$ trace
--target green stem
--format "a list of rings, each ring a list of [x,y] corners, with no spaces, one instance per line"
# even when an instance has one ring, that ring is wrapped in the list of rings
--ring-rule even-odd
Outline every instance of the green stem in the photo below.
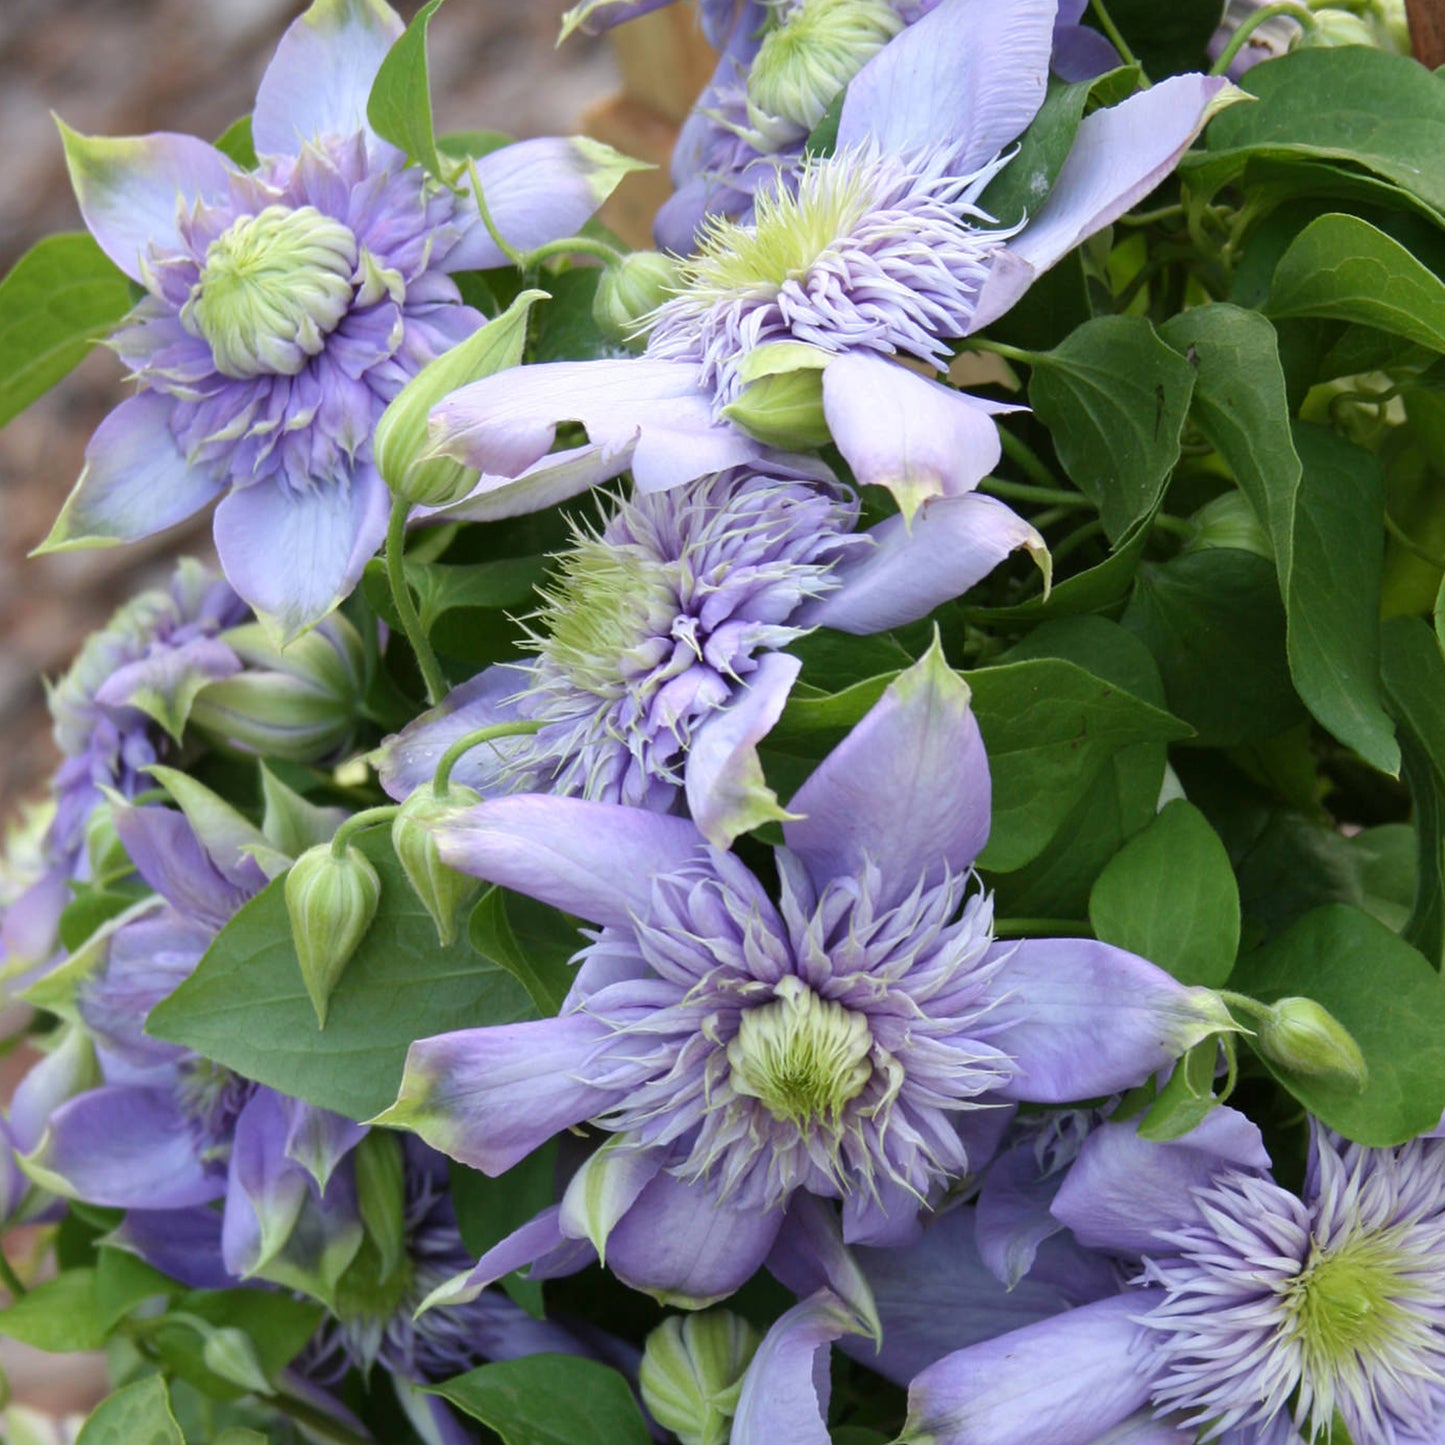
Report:
[[[400,810],[399,805],[389,804],[366,809],[345,819],[338,828],[331,841],[332,855],[338,859],[344,858],[351,836],[360,831],[391,821]]]
[[[1030,367],[1034,367],[1047,360],[1039,353],[1014,347],[1004,343],[977,337],[970,337],[967,343],[967,349],[988,352]]]
[[[1069,534],[1056,546],[1050,549],[1055,565],[1068,557],[1086,542],[1103,531],[1103,525],[1100,519],[1096,518]]]
[[[393,502],[386,542],[386,566],[394,604],[403,629],[414,652],[425,683],[429,702],[433,707],[440,702],[448,690],[446,679],[422,626],[405,577],[405,534],[410,505],[405,499],[398,497]]]
[[[1399,544],[1412,554],[1434,568],[1445,571],[1445,558],[1434,554],[1413,540],[1387,512],[1384,518],[1386,530]]]
[[[539,721],[516,722],[495,724],[468,732],[451,744],[442,755],[435,771],[433,782],[434,796],[440,800],[445,800],[449,791],[451,773],[456,764],[465,753],[474,747],[505,737],[535,735],[544,725]]]
[[[1160,530],[1185,538],[1192,537],[1196,530],[1195,525],[1189,521],[1160,511],[1153,519],[1152,526]]]
[[[1253,1018],[1261,1019],[1269,1017],[1273,1010],[1270,1006],[1248,996],[1232,991],[1220,989],[1215,991],[1220,999],[1230,1007]]]
[[[1139,62],[1109,14],[1103,0],[1091,0],[1091,8],[1102,30],[1118,52],[1125,63],[1138,66]]]
[[[996,919],[994,927],[995,938],[1049,937],[1073,937],[1092,938],[1094,933],[1088,920],[1075,920],[1029,917],[1013,919]]]
[[[526,255],[506,241],[501,235],[487,207],[482,186],[477,172],[474,158],[468,156],[466,165],[480,216],[487,231],[494,243],[513,266],[520,270],[526,270]]]
[[[11,1295],[13,1302],[25,1296],[28,1291],[2,1250],[0,1250],[0,1281]]]
[[[1005,427],[999,426],[998,430],[1004,455],[1022,470],[1032,483],[1043,488],[1053,489],[1057,487],[1057,479],[1033,449]]]
[[[1240,50],[1257,27],[1271,19],[1285,16],[1295,19],[1307,33],[1318,29],[1318,21],[1308,6],[1295,0],[1279,0],[1279,2],[1265,5],[1251,15],[1240,24],[1208,73],[1212,76],[1224,75]]]
[[[1010,500],[1048,504],[1074,509],[1091,509],[1094,505],[1082,494],[1054,487],[1037,486],[1025,483],[1012,482],[989,476],[980,485],[980,490]]]
[[[1134,227],[1151,225],[1165,220],[1185,217],[1185,208],[1181,202],[1155,208],[1149,211],[1128,213],[1120,218],[1116,223],[1121,226]]]
[[[555,256],[587,255],[596,257],[613,266],[620,263],[626,258],[617,249],[598,239],[576,236],[543,244],[523,256],[525,270]]]

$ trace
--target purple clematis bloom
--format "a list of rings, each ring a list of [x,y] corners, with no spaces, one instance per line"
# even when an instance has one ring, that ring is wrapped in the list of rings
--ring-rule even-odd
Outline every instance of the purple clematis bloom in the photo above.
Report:
[[[599,532],[578,532],[536,621],[533,662],[490,667],[383,745],[375,757],[384,787],[399,799],[428,782],[445,747],[469,731],[511,720],[539,720],[542,732],[471,751],[452,775],[486,797],[531,790],[668,811],[685,789],[691,817],[717,847],[768,819],[785,817],[762,780],[754,746],[776,721],[800,668],[796,660],[777,652],[818,624],[856,633],[878,632],[914,620],[974,584],[1015,547],[1043,552],[1042,537],[1000,502],[977,496],[939,500],[923,509],[910,529],[893,517],[865,533],[854,532],[858,502],[821,463],[800,457],[762,470],[743,469],[620,502]]]
[[[998,460],[998,440],[986,405],[893,364],[896,354],[943,363],[950,339],[967,336],[1003,315],[1043,272],[1154,189],[1200,130],[1226,81],[1198,75],[1177,76],[1085,119],[1048,198],[1021,223],[1000,229],[978,207],[984,186],[1012,159],[1008,148],[1032,121],[1045,95],[1056,13],[1055,0],[944,0],[869,59],[846,90],[834,155],[805,161],[795,179],[758,194],[751,224],[714,220],[701,253],[684,264],[680,292],[654,312],[646,356],[539,367],[489,377],[462,388],[432,411],[434,450],[484,472],[488,494],[532,473],[551,448],[559,420],[581,421],[598,465],[633,466],[639,486],[652,491],[721,467],[715,458],[747,435],[730,420],[751,385],[778,371],[821,370],[821,413],[859,481],[889,486],[906,515],[930,497],[972,491]]]
[[[1140,1140],[1133,1125],[1106,1124],[1089,1137],[1051,1207],[1079,1243],[1122,1261],[1135,1288],[948,1355],[912,1381],[907,1439],[950,1445],[1092,1445],[1149,1416],[1160,1441],[1219,1439],[1235,1445],[1281,1445],[1326,1434],[1337,1415],[1353,1438],[1425,1445],[1445,1427],[1445,1338],[1440,1329],[1445,1211],[1445,1142],[1426,1137],[1395,1148],[1363,1148],[1313,1124],[1305,1187],[1300,1197],[1273,1182],[1254,1127],[1236,1115],[1222,1126],[1235,1135],[1235,1150],[1193,1148],[1190,1135],[1166,1145]]]
[[[800,1192],[841,1200],[848,1239],[882,1243],[911,1235],[920,1205],[970,1167],[970,1140],[1008,1100],[1063,1102],[1131,1086],[1230,1021],[1210,991],[1183,987],[1141,958],[1090,940],[995,943],[990,898],[971,887],[971,867],[989,832],[989,774],[967,688],[935,650],[899,678],[793,798],[777,858],[779,902],[737,857],[709,848],[693,822],[616,805],[541,796],[506,797],[457,814],[434,830],[444,862],[600,924],[559,1018],[448,1034],[412,1045],[398,1103],[379,1122],[406,1125],[456,1159],[499,1174],[560,1130],[590,1119],[617,1138],[589,1162],[590,1182],[570,1189],[549,1244],[590,1237],[621,1278],[666,1295],[719,1299],[745,1280],[774,1246],[788,1201]]]
[[[228,585],[200,564],[185,558],[177,565],[168,589],[143,592],[118,610],[104,628],[89,637],[68,672],[48,693],[56,744],[62,759],[50,786],[55,808],[26,886],[6,905],[0,925],[0,959],[7,973],[21,973],[48,962],[56,951],[59,916],[71,897],[70,882],[87,877],[86,827],[107,788],[129,797],[151,784],[144,770],[177,749],[194,699],[208,683],[240,672],[243,663],[218,635],[247,617],[247,609]]]
[[[348,594],[384,534],[390,497],[371,459],[371,433],[383,409],[414,374],[481,325],[482,316],[464,303],[449,273],[504,263],[474,207],[425,174],[369,128],[365,112],[372,81],[403,23],[381,0],[317,0],[287,31],[260,85],[252,124],[260,166],[248,173],[200,139],[165,133],[130,139],[86,138],[64,129],[68,164],[85,221],[109,257],[148,293],[110,342],[141,387],[103,422],[88,449],[85,468],[46,545],[51,548],[131,541],[178,523],[218,497],[214,536],[226,575],[241,595],[286,640],[306,630]],[[632,164],[591,140],[541,139],[508,146],[476,163],[490,212],[503,235],[523,251],[577,230]]]

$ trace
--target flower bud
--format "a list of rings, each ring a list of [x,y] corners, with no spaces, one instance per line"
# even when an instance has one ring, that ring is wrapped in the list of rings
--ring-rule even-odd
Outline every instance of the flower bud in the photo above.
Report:
[[[212,1373],[255,1394],[270,1395],[273,1389],[263,1370],[254,1344],[246,1333],[233,1327],[218,1327],[211,1331],[205,1339],[202,1349],[203,1362]]]
[[[672,258],[658,251],[638,251],[625,256],[617,263],[606,266],[600,277],[593,301],[593,318],[600,331],[611,339],[628,342],[634,338],[650,314],[673,294],[679,287],[677,266]]]
[[[1312,1075],[1332,1075],[1349,1081],[1362,1091],[1368,1080],[1368,1066],[1355,1040],[1331,1013],[1313,999],[1294,995],[1278,1000],[1257,1025],[1255,1045],[1262,1056],[1290,1071]]]
[[[379,904],[381,885],[375,866],[353,845],[347,845],[343,856],[337,857],[330,844],[321,844],[300,855],[287,874],[284,888],[293,941],[305,985],[316,1012],[319,1026],[324,1026],[329,998],[374,919]]]
[[[730,1421],[737,1408],[743,1376],[760,1342],[760,1334],[745,1320],[728,1310],[711,1310],[704,1313],[671,1316],[648,1335],[638,1376],[643,1402],[657,1422],[677,1435],[683,1445],[726,1445],[730,1432]]]
[[[454,459],[430,452],[427,422],[431,409],[461,385],[521,363],[525,342],[527,314],[531,305],[548,293],[532,290],[521,293],[508,310],[422,369],[387,406],[375,429],[373,450],[376,466],[393,495],[415,505],[437,507],[461,500],[476,484],[479,472]]]
[[[1296,49],[1353,46],[1377,47],[1382,37],[1367,19],[1344,10],[1329,8],[1322,8],[1314,12],[1315,26],[1304,29],[1292,47]]]
[[[824,445],[832,438],[823,410],[821,370],[801,369],[763,376],[746,387],[738,399],[723,409],[723,414],[754,437],[766,444],[789,450],[807,450]]]
[[[457,936],[457,920],[462,908],[477,896],[481,889],[480,881],[445,865],[440,858],[432,828],[457,810],[481,802],[481,796],[472,789],[451,784],[445,799],[437,798],[430,784],[419,788],[407,798],[393,822],[391,834],[393,848],[415,892],[435,922],[441,947],[451,946]]]
[[[353,739],[365,688],[365,651],[358,632],[344,616],[334,613],[283,649],[274,646],[259,623],[244,624],[223,634],[223,640],[243,660],[244,670],[202,687],[191,707],[190,724],[239,749],[286,761],[312,763],[343,751]]]
[[[1235,489],[1215,498],[1196,511],[1190,520],[1193,529],[1184,550],[1190,552],[1214,548],[1226,548],[1250,552],[1269,561],[1274,559],[1273,545],[1247,499]]]

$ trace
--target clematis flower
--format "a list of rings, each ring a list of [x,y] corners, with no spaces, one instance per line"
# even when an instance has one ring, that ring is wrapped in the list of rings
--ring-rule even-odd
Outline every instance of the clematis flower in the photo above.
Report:
[[[347,596],[384,534],[390,500],[371,458],[371,433],[385,405],[421,367],[477,329],[483,317],[464,303],[450,273],[504,263],[470,200],[453,195],[370,129],[365,114],[372,81],[403,24],[381,0],[319,0],[288,29],[260,85],[252,123],[260,165],[248,173],[201,140],[165,133],[130,139],[89,138],[61,129],[82,217],[107,255],[148,293],[110,341],[140,387],[102,423],[89,446],[84,470],[45,546],[53,548],[134,541],[177,523],[219,497],[214,535],[226,577],[283,640],[298,636]],[[522,141],[480,159],[477,169],[490,212],[509,242],[524,250],[577,230],[632,164],[588,139]]]
[[[144,769],[176,750],[196,696],[208,683],[240,672],[243,663],[218,635],[247,616],[247,610],[229,586],[202,565],[187,558],[178,564],[167,589],[143,592],[120,608],[103,629],[89,636],[68,672],[49,691],[48,701],[61,762],[51,783],[53,806],[42,841],[25,870],[25,882],[5,904],[0,929],[6,973],[19,973],[50,961],[56,950],[59,916],[70,899],[70,882],[87,877],[86,828],[106,788],[128,797],[151,785]]]
[[[967,688],[934,651],[900,677],[791,800],[777,861],[779,902],[737,857],[709,848],[692,822],[616,805],[542,796],[506,797],[457,814],[434,830],[444,862],[600,924],[559,1018],[441,1035],[412,1045],[398,1103],[377,1121],[411,1128],[446,1154],[499,1174],[560,1130],[589,1120],[616,1136],[537,1240],[590,1239],[622,1279],[666,1295],[718,1299],[745,1281],[774,1245],[788,1202],[800,1193],[841,1200],[847,1238],[877,1243],[911,1235],[919,1206],[970,1167],[969,1143],[997,1105],[1016,1099],[1057,1102],[1109,1093],[1146,1077],[1199,1039],[1230,1025],[1224,1007],[1210,991],[1185,988],[1139,957],[1083,939],[995,943],[990,898],[972,888],[970,869],[989,832],[989,773]]]
[[[855,633],[878,632],[915,619],[964,591],[1019,545],[1043,552],[1041,537],[1000,502],[981,497],[939,499],[905,529],[895,517],[862,534],[854,531],[858,502],[821,463],[801,457],[760,470],[742,469],[620,502],[600,531],[578,533],[534,622],[532,662],[490,667],[383,745],[374,756],[384,787],[399,800],[429,781],[443,750],[469,731],[510,720],[539,720],[541,732],[471,751],[454,770],[453,779],[487,797],[532,790],[668,811],[683,791],[699,830],[718,847],[769,818],[785,817],[762,780],[755,745],[776,721],[800,668],[796,660],[779,652],[817,624]]]
[[[1051,192],[1023,222],[1000,228],[978,206],[984,188],[1011,160],[1010,146],[1033,119],[1045,94],[1056,12],[1055,0],[944,0],[873,55],[852,80],[842,107],[835,154],[805,160],[795,178],[756,195],[752,222],[712,221],[700,253],[682,265],[682,289],[656,312],[644,357],[535,367],[489,377],[460,389],[431,413],[435,451],[486,473],[489,494],[543,462],[561,420],[581,421],[598,466],[633,467],[639,487],[656,490],[717,468],[714,458],[740,433],[767,437],[766,406],[748,405],[748,389],[780,374],[815,374],[815,409],[861,481],[890,487],[906,516],[930,496],[966,494],[997,464],[999,444],[987,405],[894,364],[895,355],[942,363],[950,340],[966,336],[1002,316],[1043,272],[1155,188],[1197,134],[1226,81],[1197,75],[1177,76],[1085,118]]]
[[[1354,1439],[1422,1442],[1438,1438],[1445,1419],[1445,1340],[1439,1328],[1442,1238],[1445,1234],[1445,1147],[1433,1137],[1386,1149],[1365,1148],[1312,1124],[1309,1163],[1301,1196],[1272,1181],[1260,1147],[1231,1158],[1189,1147],[1189,1135],[1171,1145],[1148,1144],[1128,1125],[1107,1124],[1090,1136],[1053,1203],[1053,1213],[1082,1245],[1124,1261],[1134,1288],[953,1353],[926,1368],[911,1384],[906,1441],[1092,1445],[1151,1415],[1160,1440],[1223,1439],[1234,1445],[1266,1445],[1325,1437],[1337,1416]]]

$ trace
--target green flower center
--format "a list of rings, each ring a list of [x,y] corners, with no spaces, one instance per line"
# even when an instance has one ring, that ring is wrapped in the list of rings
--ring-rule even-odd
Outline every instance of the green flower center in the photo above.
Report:
[[[732,1086],[737,1093],[757,1098],[779,1122],[792,1122],[801,1130],[821,1122],[836,1123],[844,1106],[861,1092],[873,1073],[869,1055],[873,1041],[865,1016],[822,998],[799,979],[790,977],[778,984],[774,1001],[745,1011],[727,1051]]]
[[[842,236],[846,236],[869,212],[873,199],[867,170],[825,160],[805,169],[795,193],[760,192],[756,198],[754,224],[747,226],[721,218],[711,219],[697,257],[679,266],[684,295],[705,306],[740,297],[773,296],[786,281],[802,279]]]
[[[750,121],[767,137],[769,120],[779,120],[809,132],[817,125],[836,96],[848,85],[865,63],[904,27],[888,0],[806,0],[765,36],[746,83]]]
[[[1292,1332],[1302,1351],[1305,1378],[1331,1379],[1360,1361],[1384,1357],[1409,1339],[1413,1317],[1401,1302],[1421,1298],[1421,1290],[1401,1266],[1403,1257],[1397,1237],[1399,1229],[1352,1237],[1330,1252],[1314,1251],[1292,1287],[1288,1301]]]
[[[536,645],[539,655],[580,691],[603,698],[619,697],[631,678],[648,673],[671,651],[670,634],[679,609],[676,583],[669,570],[640,548],[606,543],[584,535],[559,560],[559,575],[544,594]]]
[[[355,236],[347,226],[309,206],[293,209],[276,205],[237,220],[209,246],[200,278],[181,311],[182,323],[209,343],[218,372],[240,380],[263,374],[295,375],[325,346],[325,340],[350,308],[359,253]]]

